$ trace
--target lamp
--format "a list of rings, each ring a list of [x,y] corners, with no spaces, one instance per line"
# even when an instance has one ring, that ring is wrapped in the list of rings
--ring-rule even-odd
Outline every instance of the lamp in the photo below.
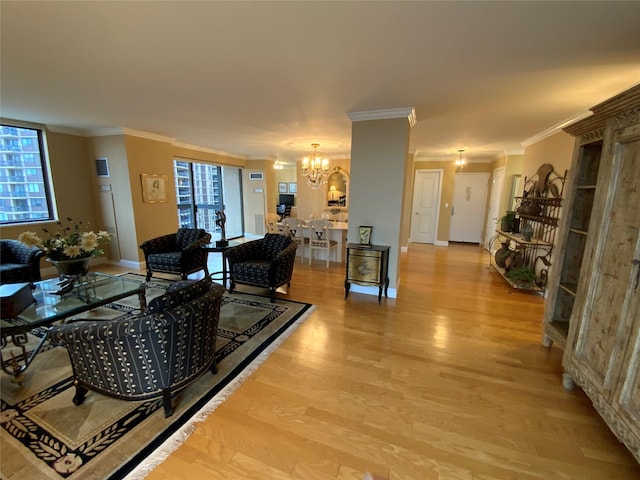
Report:
[[[273,168],[276,170],[282,170],[284,167],[282,163],[277,160],[275,160]]]
[[[459,155],[455,162],[456,167],[464,168],[462,167],[466,166],[466,162],[467,163],[465,158],[462,157],[462,153],[464,152],[464,149],[459,149],[458,151]]]
[[[323,158],[322,154],[317,152],[319,145],[318,143],[311,144],[315,151],[309,153],[306,157],[303,158],[302,165],[302,175],[307,177],[307,183],[311,188],[316,189],[327,182],[328,177],[327,173],[329,169],[328,160],[329,159]]]

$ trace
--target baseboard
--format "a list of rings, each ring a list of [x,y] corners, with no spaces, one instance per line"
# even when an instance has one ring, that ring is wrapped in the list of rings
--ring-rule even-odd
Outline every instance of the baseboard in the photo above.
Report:
[[[117,261],[113,261],[109,260],[100,263],[106,263],[126,268],[129,268],[137,270],[146,270],[146,262],[138,262],[127,260],[122,260]]]
[[[442,241],[436,240],[434,243],[435,246],[443,246],[448,247],[449,243],[448,241]]]

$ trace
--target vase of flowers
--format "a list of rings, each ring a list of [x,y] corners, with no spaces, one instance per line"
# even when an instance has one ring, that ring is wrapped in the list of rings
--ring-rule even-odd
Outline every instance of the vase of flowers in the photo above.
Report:
[[[103,254],[103,247],[111,241],[111,234],[105,231],[96,232],[85,228],[82,221],[73,221],[71,217],[66,217],[66,223],[57,221],[59,227],[55,232],[43,227],[44,239],[30,230],[19,235],[18,240],[27,245],[36,246],[43,249],[46,253],[46,260],[56,267],[61,277],[75,277],[87,275],[91,258]]]

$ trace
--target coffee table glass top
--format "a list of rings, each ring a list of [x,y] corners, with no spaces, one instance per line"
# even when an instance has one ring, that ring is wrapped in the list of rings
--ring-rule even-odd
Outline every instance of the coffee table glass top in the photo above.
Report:
[[[54,294],[60,287],[60,279],[56,278],[34,283],[33,295],[36,301],[20,313],[18,319],[1,319],[0,324],[0,330],[5,334],[24,332],[40,326],[48,326],[54,322],[98,307],[119,299],[134,295],[141,295],[141,302],[144,302],[145,283],[117,276],[98,273],[90,273],[87,277],[87,281],[74,286],[72,291],[62,296]],[[140,306],[144,308],[144,303]]]

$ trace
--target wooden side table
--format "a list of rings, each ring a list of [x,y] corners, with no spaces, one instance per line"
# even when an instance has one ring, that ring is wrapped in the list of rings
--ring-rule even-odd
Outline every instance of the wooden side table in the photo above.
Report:
[[[378,301],[381,302],[383,287],[385,296],[388,297],[388,287],[389,283],[388,270],[388,266],[390,246],[378,245],[365,246],[355,243],[348,243],[347,248],[345,290],[345,300],[348,296],[351,283],[359,285],[370,286],[376,285],[379,289]]]

